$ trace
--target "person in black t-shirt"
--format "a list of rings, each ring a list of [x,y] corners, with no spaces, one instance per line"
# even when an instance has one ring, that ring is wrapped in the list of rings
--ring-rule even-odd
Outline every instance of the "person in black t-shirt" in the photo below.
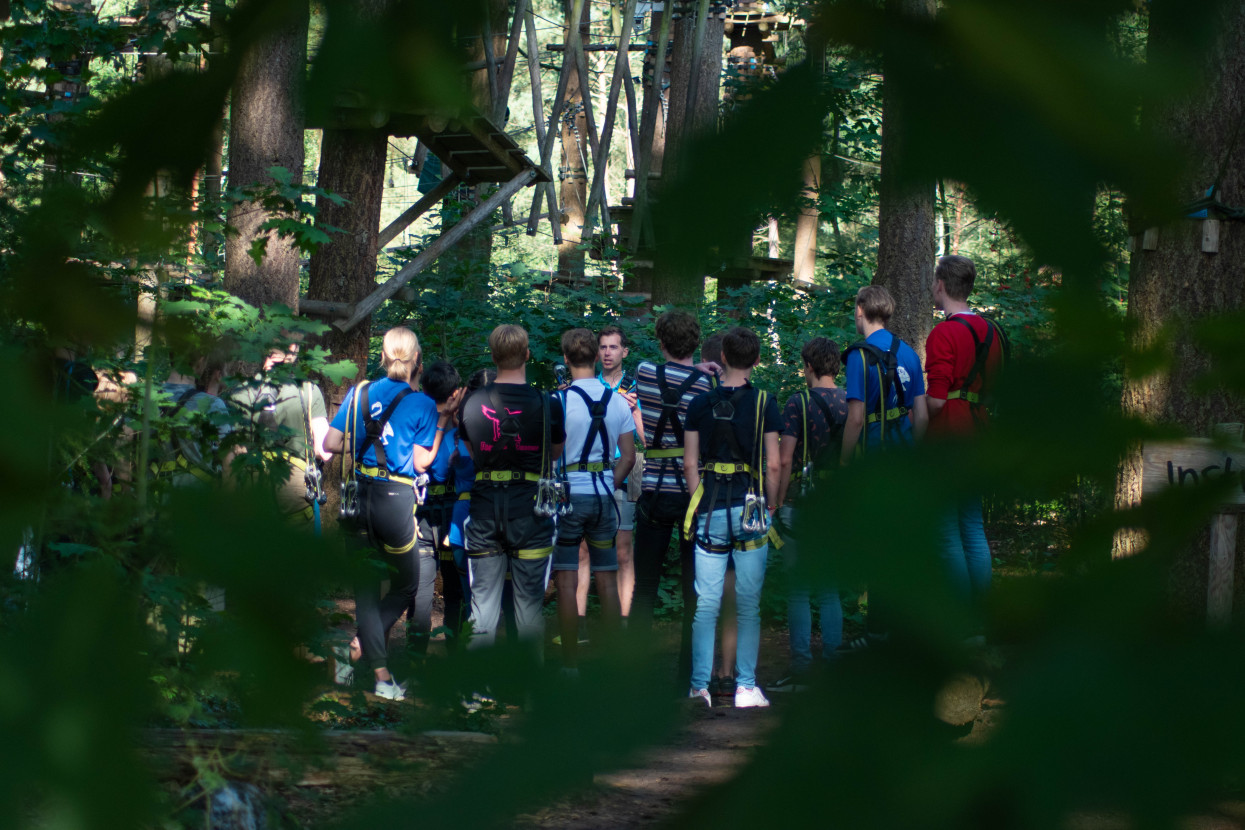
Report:
[[[527,331],[516,325],[501,325],[489,335],[489,348],[498,373],[496,381],[473,392],[464,402],[459,435],[469,448],[476,471],[464,533],[470,569],[472,648],[491,644],[495,639],[507,566],[511,572],[515,601],[515,615],[520,637],[539,646],[543,640],[542,603],[548,581],[555,527],[552,518],[535,515],[540,478],[551,476],[552,460],[559,455],[566,437],[562,404],[557,397],[527,385],[525,364],[530,357]]]
[[[723,341],[723,357],[726,367],[718,387],[697,397],[688,408],[685,434],[684,475],[693,496],[684,527],[688,531],[700,520],[694,532],[696,608],[692,628],[691,696],[712,705],[708,687],[713,662],[715,634],[728,558],[735,557],[738,631],[735,702],[736,708],[769,706],[754,677],[760,641],[760,599],[768,553],[768,533],[773,505],[777,504],[780,467],[778,448],[781,425],[777,406],[772,397],[748,383],[751,371],[759,361],[760,342],[754,332],[738,326],[727,333]]]
[[[809,388],[788,398],[783,413],[783,430],[779,450],[782,466],[780,480],[778,517],[784,540],[783,562],[789,571],[788,614],[791,658],[788,675],[767,688],[774,692],[798,691],[807,685],[807,676],[812,663],[811,640],[811,599],[808,581],[800,578],[795,570],[797,545],[792,533],[795,521],[795,505],[800,495],[825,482],[831,471],[839,466],[843,433],[848,411],[845,392],[834,383],[842,365],[839,348],[832,340],[819,336],[808,341],[802,349],[803,373]],[[842,611],[838,591],[831,583],[821,581],[816,591],[820,612],[823,657],[832,660],[842,638]]]

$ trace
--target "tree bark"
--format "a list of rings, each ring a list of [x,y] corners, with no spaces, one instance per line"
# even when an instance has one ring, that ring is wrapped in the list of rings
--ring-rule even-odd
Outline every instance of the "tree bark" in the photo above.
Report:
[[[932,284],[935,255],[934,181],[913,181],[906,174],[904,168],[905,141],[916,135],[913,126],[906,124],[902,103],[905,79],[898,68],[901,64],[884,55],[882,160],[880,191],[878,264],[873,283],[887,288],[895,298],[896,309],[888,328],[915,349],[923,362],[925,340],[933,324]],[[891,13],[915,18],[935,16],[934,0],[888,0],[887,7]]]
[[[1127,314],[1136,350],[1156,346],[1161,337],[1173,332],[1168,370],[1143,376],[1127,372],[1122,397],[1124,413],[1152,422],[1178,425],[1192,435],[1208,436],[1215,423],[1241,420],[1242,398],[1224,389],[1200,390],[1196,380],[1211,365],[1207,354],[1194,345],[1189,326],[1200,319],[1245,307],[1245,236],[1235,224],[1226,223],[1216,253],[1202,252],[1202,220],[1179,218],[1159,228],[1157,246],[1153,251],[1138,243],[1131,259]],[[1218,192],[1219,201],[1230,206],[1245,204],[1245,143],[1236,139],[1245,101],[1245,3],[1206,7],[1206,12],[1223,16],[1215,24],[1218,40],[1206,50],[1197,92],[1180,101],[1163,103],[1147,102],[1142,125],[1177,141],[1188,153],[1188,165],[1180,174],[1174,205],[1200,198],[1223,170]],[[1207,534],[1201,534],[1174,568],[1173,593],[1178,609],[1199,616],[1205,609],[1207,570]],[[1176,16],[1187,14],[1189,8],[1173,2],[1156,2],[1151,10],[1148,61],[1164,65],[1177,56],[1176,33],[1187,24],[1176,22]],[[1123,461],[1118,481],[1117,507],[1128,508],[1139,502],[1141,491],[1141,456],[1139,446]],[[1120,532],[1112,553],[1117,557],[1139,553],[1147,542],[1139,532]],[[1139,236],[1145,228],[1133,228]]]
[[[379,226],[387,156],[387,136],[381,131],[325,129],[322,141],[318,185],[321,189],[345,197],[348,201],[340,206],[322,196],[317,199],[319,220],[343,230],[313,254],[310,261],[308,299],[352,303],[358,302],[375,289]],[[367,366],[370,338],[370,321],[366,321],[346,332],[331,328],[323,343],[336,357],[353,360],[362,370]],[[324,386],[325,399],[335,404],[340,403],[353,381],[348,381],[340,387]]]
[[[306,69],[309,10],[308,2],[292,2],[283,6],[286,16],[242,57],[232,94],[229,151],[229,184],[234,188],[273,181],[267,169],[274,166],[285,167],[294,183],[302,183],[304,159],[304,115],[301,102]],[[229,208],[228,221],[239,232],[226,240],[225,289],[254,305],[280,303],[298,311],[300,254],[295,242],[258,229],[271,216],[256,203],[242,203]],[[249,256],[254,239],[268,236],[266,253],[260,265]]]
[[[696,16],[687,14],[674,24],[670,95],[666,131],[666,144],[661,180],[656,190],[659,199],[662,188],[671,186],[678,174],[681,154],[687,152],[697,136],[712,132],[717,128],[723,53],[724,21],[713,14],[707,18],[702,37],[698,65],[692,66],[695,43]],[[683,273],[675,269],[662,267],[661,229],[657,229],[658,279],[653,280],[652,301],[654,305],[668,304],[688,308],[696,308],[703,301],[705,268]],[[735,250],[718,253],[728,257],[751,254],[751,238],[741,241]]]
[[[588,156],[588,129],[583,97],[592,92],[588,79],[580,78],[578,71],[571,69],[566,94],[566,107],[559,122],[561,148],[560,201],[563,207],[562,220],[563,241],[558,247],[558,276],[575,280],[581,279],[585,272],[585,252],[581,248],[586,203],[588,199],[588,173],[585,160]],[[591,3],[584,2],[579,23],[582,41],[587,43]],[[569,43],[574,0],[565,0],[564,11],[566,22],[564,29],[564,43]],[[564,60],[574,62],[577,58],[569,50],[563,53]]]

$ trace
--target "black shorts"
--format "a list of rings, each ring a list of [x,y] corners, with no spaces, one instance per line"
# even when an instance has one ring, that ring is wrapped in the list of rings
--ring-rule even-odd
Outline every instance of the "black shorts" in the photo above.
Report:
[[[442,551],[449,554],[450,548],[444,545],[444,541],[449,532],[453,507],[456,501],[456,494],[451,493],[448,497],[442,496],[435,498],[429,497],[416,511],[416,518],[420,550],[435,555]]]
[[[472,492],[469,514],[464,529],[466,548],[469,556],[503,552],[522,558],[541,558],[551,555],[553,550],[555,526],[552,518],[537,517],[533,512],[537,490],[535,485],[516,485],[476,487]]]
[[[366,534],[369,544],[384,552],[394,554],[404,553],[412,549],[416,542],[415,509],[415,492],[410,485],[397,482],[359,477],[359,516],[355,521],[360,532]]]

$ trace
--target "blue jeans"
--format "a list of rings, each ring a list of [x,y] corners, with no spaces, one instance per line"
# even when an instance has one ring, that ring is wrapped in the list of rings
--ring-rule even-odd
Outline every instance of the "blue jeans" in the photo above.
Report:
[[[768,555],[768,545],[764,544],[752,550],[735,549],[732,554],[708,552],[700,544],[706,535],[711,546],[723,546],[762,538],[764,533],[745,533],[741,527],[743,507],[714,510],[702,519],[704,529],[698,532],[695,550],[695,588],[697,600],[692,629],[692,660],[691,685],[694,690],[707,688],[713,667],[716,630],[728,560],[733,555],[735,565],[738,631],[738,642],[736,656],[736,681],[739,686],[752,687],[756,685],[755,675],[760,639],[760,601]]]
[[[940,526],[940,556],[952,589],[957,598],[976,610],[983,603],[991,582],[992,558],[989,546],[984,533],[981,498],[975,497],[964,501],[945,516]]]
[[[788,573],[788,616],[790,651],[790,671],[795,674],[807,671],[812,665],[811,641],[812,621],[811,606],[812,592],[808,584],[801,583],[796,576],[796,567],[798,547],[796,540],[789,535],[784,535],[783,561]],[[836,658],[836,650],[842,640],[842,610],[839,593],[834,585],[822,585],[815,591],[819,607],[823,658],[829,660]],[[783,513],[784,525],[789,528],[795,526],[794,514],[788,505],[779,509]]]

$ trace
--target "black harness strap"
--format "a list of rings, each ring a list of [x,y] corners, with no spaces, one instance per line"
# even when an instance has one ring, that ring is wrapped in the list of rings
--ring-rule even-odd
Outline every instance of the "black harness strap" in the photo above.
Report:
[[[711,393],[714,399],[712,409],[714,428],[706,447],[702,448],[702,458],[710,459],[717,454],[719,447],[725,444],[730,452],[732,463],[754,465],[762,455],[757,436],[761,429],[760,424],[754,425],[753,437],[758,443],[751,456],[744,450],[736,434],[733,421],[738,408],[750,399],[749,393],[762,394],[749,385],[736,389],[728,398],[723,387],[715,386]],[[709,513],[716,506],[719,490],[724,486],[726,490],[726,501],[729,506],[733,496],[732,490],[735,474],[724,474],[708,469],[708,465],[713,461],[707,461],[704,475],[708,483],[708,488],[705,494]],[[736,541],[732,522],[728,522],[729,549],[733,549]],[[706,521],[705,532],[699,541],[706,550],[712,550],[708,537]],[[753,471],[759,470],[759,466],[752,466]],[[755,476],[749,487],[756,481]]]
[[[974,419],[980,416],[978,407],[987,405],[986,371],[990,353],[996,334],[1001,344],[1003,363],[1010,357],[1010,344],[1005,333],[999,325],[988,318],[981,316],[987,327],[986,339],[983,341],[969,322],[958,314],[949,318],[967,328],[974,343],[974,361],[965,379],[957,388],[950,390],[958,398],[966,400],[973,408]],[[973,386],[981,380],[981,388],[974,392]]]
[[[660,449],[667,426],[672,430],[678,447],[684,446],[684,429],[678,414],[678,407],[684,395],[702,375],[699,370],[689,367],[689,374],[677,387],[673,387],[666,381],[666,364],[656,368],[657,383],[662,402],[662,409],[655,426],[649,449]]]
[[[362,397],[360,402],[363,414],[365,438],[356,451],[355,460],[357,464],[362,464],[364,455],[369,447],[374,447],[378,469],[389,470],[382,439],[384,430],[396,409],[405,398],[414,391],[409,386],[399,391],[378,418],[373,419],[370,412],[369,393],[370,384],[362,388]]]
[[[672,449],[663,447],[662,442],[668,425],[673,432],[677,448],[684,447],[684,429],[678,414],[678,408],[684,396],[704,373],[692,367],[687,367],[690,374],[676,387],[670,386],[666,379],[666,364],[656,367],[656,378],[661,400],[662,408],[654,428],[648,450]],[[678,470],[678,462],[671,458],[654,459],[660,468],[655,490],[660,493],[668,468]],[[677,474],[681,491],[687,493],[686,481],[683,475]]]
[[[572,386],[568,389],[577,393],[588,410],[591,417],[591,421],[583,443],[578,463],[582,469],[586,469],[594,441],[598,441],[601,448],[601,458],[606,470],[612,468],[612,458],[609,449],[609,436],[605,421],[612,392],[607,386],[600,400],[594,401],[589,394],[579,387]]]

